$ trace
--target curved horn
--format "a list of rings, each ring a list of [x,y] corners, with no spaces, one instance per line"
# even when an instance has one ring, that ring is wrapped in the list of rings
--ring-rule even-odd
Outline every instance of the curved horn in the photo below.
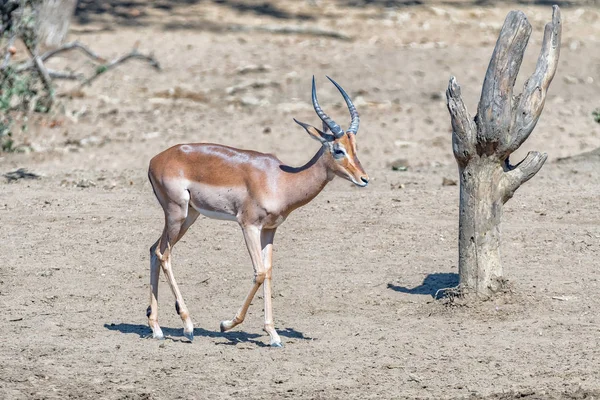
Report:
[[[315,80],[313,75],[312,86],[312,101],[314,109],[317,114],[322,121],[327,125],[334,136],[338,138],[344,135],[344,132],[341,127],[337,124],[332,119],[327,116],[321,108],[318,102],[317,98]]]
[[[352,119],[351,124],[348,131],[356,135],[358,130],[360,120],[359,115],[349,96],[341,86],[331,78],[328,76],[326,77],[335,85],[342,95],[346,103],[350,113]]]

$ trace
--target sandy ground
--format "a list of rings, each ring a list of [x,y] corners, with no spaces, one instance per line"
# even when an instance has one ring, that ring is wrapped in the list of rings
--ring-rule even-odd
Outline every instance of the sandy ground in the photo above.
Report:
[[[0,304],[4,312],[0,325],[0,398],[213,399],[301,398],[320,399],[416,398],[423,399],[591,399],[600,397],[599,240],[600,228],[598,160],[556,161],[600,147],[600,127],[590,115],[600,104],[600,9],[563,7],[563,45],[559,68],[539,124],[514,161],[530,150],[547,151],[550,159],[537,176],[521,188],[506,207],[503,228],[503,264],[513,290],[491,301],[469,306],[453,306],[434,299],[436,290],[456,284],[458,186],[442,186],[442,178],[457,179],[444,93],[450,74],[458,77],[469,110],[475,110],[483,76],[503,17],[512,7],[525,11],[534,29],[517,87],[534,68],[544,25],[551,17],[550,6],[510,5],[483,8],[463,4],[425,5],[391,8],[355,7],[337,2],[269,2],[272,8],[243,8],[240,1],[177,3],[172,9],[145,7],[116,9],[120,13],[92,14],[72,27],[71,37],[89,44],[105,56],[115,56],[139,42],[140,49],[154,51],[164,67],[160,73],[135,62],[105,76],[73,99],[63,99],[64,113],[37,120],[18,143],[36,151],[0,155],[0,173],[26,168],[42,178],[0,184],[0,213],[3,262],[0,271]],[[310,204],[294,212],[280,229],[275,240],[274,307],[276,328],[284,340],[284,349],[271,349],[262,327],[262,297],[257,296],[244,324],[225,334],[219,333],[219,320],[232,318],[251,285],[252,268],[237,224],[201,218],[174,249],[174,270],[196,327],[194,343],[185,341],[168,286],[161,276],[160,321],[168,340],[150,340],[145,313],[148,303],[149,247],[161,232],[163,216],[146,177],[148,160],[164,148],[182,142],[215,142],[273,153],[290,165],[302,165],[319,149],[291,117],[318,124],[310,105],[310,78],[316,75],[321,104],[342,126],[350,122],[341,98],[324,76],[333,76],[353,97],[362,117],[358,139],[360,159],[373,181],[363,190],[337,178]],[[251,30],[261,27],[318,27],[347,35],[350,40],[304,34],[276,34]],[[73,53],[55,63],[86,69],[83,59]],[[390,162],[404,158],[408,171],[391,171]]]

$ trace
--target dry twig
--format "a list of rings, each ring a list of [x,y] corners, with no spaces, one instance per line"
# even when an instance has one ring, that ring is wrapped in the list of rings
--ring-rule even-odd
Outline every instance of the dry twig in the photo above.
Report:
[[[51,69],[47,69],[49,76],[54,79],[75,80],[79,80],[83,79],[84,75],[80,73],[69,72],[52,70]]]
[[[83,82],[82,81],[81,86],[89,85],[93,81],[106,72],[127,61],[131,59],[138,59],[146,61],[154,68],[157,70],[161,69],[160,65],[156,59],[151,55],[147,55],[137,52],[139,51],[135,48],[130,52],[121,56],[106,64],[101,65],[96,68],[95,74],[88,78]]]
[[[72,50],[79,50],[93,60],[99,63],[103,63],[107,61],[95,53],[86,46],[76,41],[74,42],[68,43],[57,48],[49,51],[41,55],[40,57],[42,61],[46,61],[50,58],[59,54]],[[17,72],[21,72],[30,69],[34,68],[34,62],[30,60],[17,66],[15,69]]]
[[[135,48],[129,52],[107,63],[105,58],[98,55],[86,46],[78,41],[69,43],[47,52],[37,57],[40,61],[36,61],[36,57],[15,67],[15,71],[20,72],[36,68],[40,72],[40,62],[42,69],[46,71],[49,78],[57,79],[82,80],[81,86],[88,85],[104,73],[131,59],[138,59],[146,61],[155,69],[160,70],[160,64],[152,54],[148,55],[141,53]],[[98,65],[97,66],[94,74],[87,78],[82,74],[75,73],[70,71],[63,71],[49,70],[44,67],[43,62],[57,55],[73,50],[80,51]]]

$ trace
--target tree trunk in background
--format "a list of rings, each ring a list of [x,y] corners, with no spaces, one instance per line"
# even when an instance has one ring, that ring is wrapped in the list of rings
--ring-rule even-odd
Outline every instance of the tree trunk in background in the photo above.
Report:
[[[547,155],[532,151],[516,166],[510,165],[508,158],[531,134],[542,112],[548,88],[554,76],[558,62],[561,39],[561,23],[559,7],[554,6],[552,21],[546,25],[541,53],[534,73],[525,83],[524,91],[518,96],[513,96],[513,89],[532,28],[522,12],[512,11],[508,14],[501,31],[484,80],[477,116],[473,120],[462,101],[460,87],[453,76],[450,80],[447,92],[447,102],[453,129],[453,150],[460,172],[459,256],[460,292],[486,298],[503,288],[504,280],[500,258],[500,225],[503,206],[520,186],[534,176],[546,161]]]
[[[46,48],[51,47],[56,47],[64,43],[77,2],[77,0],[43,0],[38,10],[37,22],[38,45]]]

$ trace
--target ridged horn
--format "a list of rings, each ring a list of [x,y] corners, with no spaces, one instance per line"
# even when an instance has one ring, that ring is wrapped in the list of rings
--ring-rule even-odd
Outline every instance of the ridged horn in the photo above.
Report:
[[[317,114],[322,121],[327,125],[329,129],[336,138],[338,138],[344,135],[343,129],[329,117],[323,111],[318,102],[316,91],[315,79],[313,75],[312,86],[312,101],[314,109]]]
[[[346,103],[350,113],[351,117],[351,123],[349,129],[348,127],[348,131],[356,135],[358,130],[360,120],[359,115],[349,96],[341,86],[331,78],[328,75],[327,78],[335,85],[342,95]]]

